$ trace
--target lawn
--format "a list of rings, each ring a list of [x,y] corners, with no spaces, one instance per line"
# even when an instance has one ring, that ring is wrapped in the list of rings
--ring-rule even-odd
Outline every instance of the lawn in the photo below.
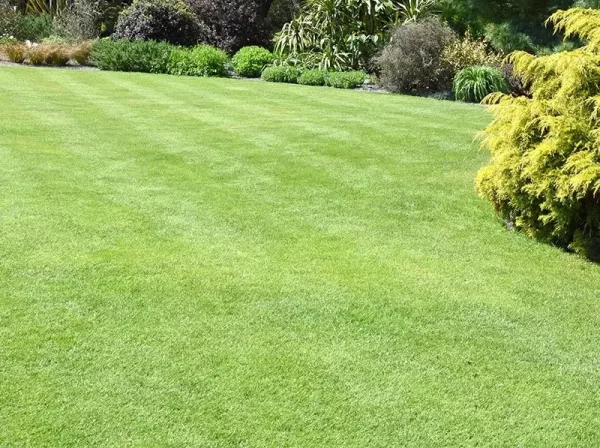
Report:
[[[483,107],[401,96],[244,81],[0,66],[0,447],[207,447],[600,446],[600,266],[506,230],[474,190],[474,175],[489,157],[472,139],[490,120]]]

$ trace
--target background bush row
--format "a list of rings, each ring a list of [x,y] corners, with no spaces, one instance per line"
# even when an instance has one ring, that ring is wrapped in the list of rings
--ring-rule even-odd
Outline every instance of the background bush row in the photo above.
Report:
[[[349,71],[345,72],[339,71],[332,71],[316,69],[312,69],[303,71],[295,67],[289,66],[273,66],[265,69],[262,74],[263,80],[270,82],[290,83],[315,86],[327,86],[337,88],[349,89],[360,87],[369,77],[364,71]]]
[[[151,44],[134,47],[118,44],[116,48],[102,48],[106,54],[97,56],[101,65],[133,70],[214,76],[226,76],[222,63],[224,55],[208,49],[207,44],[231,55],[242,48],[227,64],[241,77],[259,77],[264,68],[273,64],[298,68],[303,74],[310,70],[375,73],[382,86],[389,91],[422,95],[432,94],[473,100],[481,95],[467,95],[463,90],[473,88],[482,93],[501,85],[493,80],[503,75],[513,94],[528,94],[527,85],[509,68],[500,63],[508,53],[515,50],[543,53],[555,53],[582,45],[577,39],[560,45],[558,38],[534,26],[525,26],[529,17],[544,17],[549,9],[570,5],[574,0],[522,0],[517,6],[510,0],[327,0],[72,0],[65,2],[52,0],[0,0],[0,34],[11,34],[19,40],[30,39],[38,42],[48,38],[71,42],[111,35],[115,40],[156,41],[184,47],[195,47],[200,43],[206,47],[192,50],[166,48]],[[317,73],[293,76],[293,69],[268,71],[264,77],[317,85],[356,85],[359,75],[343,75],[326,80],[325,75]],[[457,82],[458,73],[470,67],[490,67],[495,69],[477,70],[463,73],[462,82]],[[148,61],[141,60],[140,51],[148,51]],[[262,47],[274,48],[274,53]],[[589,3],[597,0],[578,0]]]
[[[178,75],[225,77],[229,75],[229,57],[223,50],[207,45],[199,45],[192,47],[177,46],[166,42],[159,42],[151,40],[101,39],[94,44],[91,59],[98,68],[105,70],[136,72],[159,73]],[[244,58],[244,64],[240,64],[238,55],[234,56],[232,65],[245,75],[258,77],[263,68],[263,61],[267,53],[269,62],[273,60],[273,56],[267,49],[258,53],[258,58]],[[255,68],[250,71],[248,64]]]
[[[200,45],[193,47],[179,47],[168,43],[149,40],[124,40],[102,39],[94,45],[91,57],[93,63],[101,69],[106,70],[171,74],[176,75],[223,77],[229,76],[228,66],[229,62],[227,54],[223,51],[209,45]],[[236,74],[251,77],[258,77],[262,75],[263,80],[271,82],[295,83],[343,88],[355,88],[361,86],[368,77],[365,72],[359,71],[342,72],[319,70],[309,70],[303,71],[293,66],[266,66],[274,61],[274,56],[267,50],[253,45],[241,49],[231,60],[231,66]]]
[[[340,88],[358,88],[369,78],[364,71],[339,71],[316,69],[304,69],[287,65],[272,66],[276,58],[269,50],[256,46],[243,47],[230,60],[225,52],[214,47],[206,45],[184,47],[150,40],[102,39],[94,42],[87,41],[74,45],[47,41],[41,45],[29,46],[13,41],[2,47],[10,60],[19,63],[27,61],[35,65],[52,65],[65,66],[70,60],[82,65],[93,64],[104,70],[173,74],[174,75],[225,77],[229,75],[229,66],[237,76],[252,77],[262,77],[265,81]],[[391,91],[420,92],[427,90],[434,91],[452,80],[452,72],[464,66],[455,76],[452,85],[455,98],[462,101],[479,102],[487,95],[494,92],[506,92],[510,90],[509,77],[491,65],[500,65],[499,60],[482,50],[477,43],[453,40],[451,31],[439,21],[428,20],[400,28],[396,34],[393,45],[389,45],[379,59],[381,70],[380,83]],[[437,42],[431,35],[441,37]],[[476,63],[483,65],[469,66]]]

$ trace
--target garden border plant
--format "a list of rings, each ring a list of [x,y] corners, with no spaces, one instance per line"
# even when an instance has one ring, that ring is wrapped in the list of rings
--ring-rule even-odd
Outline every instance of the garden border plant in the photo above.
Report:
[[[587,43],[584,47],[547,56],[536,57],[524,52],[517,52],[510,57],[516,71],[531,87],[532,98],[497,94],[490,96],[487,101],[494,106],[494,119],[483,135],[483,143],[492,153],[492,163],[480,171],[477,178],[477,189],[480,195],[492,203],[496,211],[510,226],[520,230],[530,236],[576,252],[595,260],[600,260],[600,161],[598,157],[600,126],[600,10],[572,9],[558,12],[549,19],[557,31],[565,31],[566,37],[578,37]]]
[[[231,64],[236,74],[242,77],[256,78],[260,77],[263,70],[264,69],[275,61],[275,57],[272,52],[262,47],[256,46],[248,46],[240,49],[231,59]]]

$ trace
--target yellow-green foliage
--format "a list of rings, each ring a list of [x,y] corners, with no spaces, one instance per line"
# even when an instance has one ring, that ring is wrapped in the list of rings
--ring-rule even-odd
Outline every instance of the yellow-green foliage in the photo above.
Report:
[[[455,72],[457,72],[466,68],[476,66],[483,66],[500,67],[502,63],[502,58],[499,54],[489,51],[486,43],[481,40],[474,40],[468,33],[464,38],[453,40],[444,50],[442,54],[442,58],[451,65]]]
[[[482,169],[477,176],[477,188],[480,195],[493,203],[498,213],[511,224],[532,236],[600,260],[600,10],[572,9],[558,12],[549,19],[558,31],[564,31],[567,37],[579,37],[588,44],[579,49],[537,58],[524,52],[517,52],[510,57],[517,72],[532,85],[532,98],[494,94],[486,100],[493,105],[495,118],[483,135],[483,144],[492,152],[492,164]]]

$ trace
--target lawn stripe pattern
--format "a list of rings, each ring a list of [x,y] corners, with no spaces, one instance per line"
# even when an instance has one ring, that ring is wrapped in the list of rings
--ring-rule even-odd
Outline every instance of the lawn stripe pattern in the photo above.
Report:
[[[598,367],[600,267],[504,230],[487,204],[475,196],[473,178],[489,156],[472,139],[490,120],[482,107],[391,95],[243,81],[2,66],[0,70],[0,184],[0,447],[100,446],[331,447],[448,446],[592,446],[600,443],[600,373]]]

